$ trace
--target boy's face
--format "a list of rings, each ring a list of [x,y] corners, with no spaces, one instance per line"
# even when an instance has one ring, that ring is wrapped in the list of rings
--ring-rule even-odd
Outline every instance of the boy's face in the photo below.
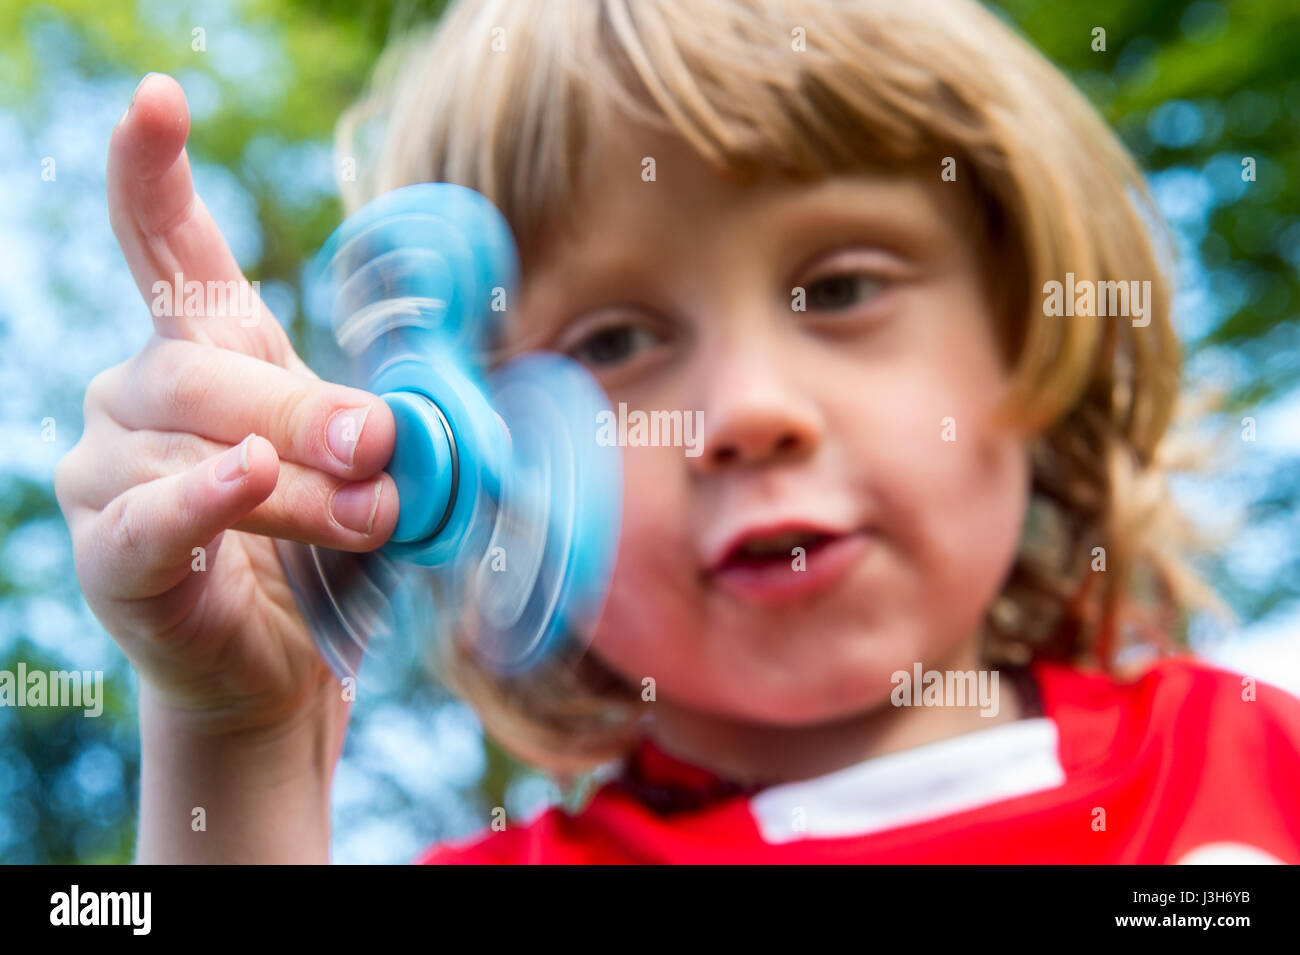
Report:
[[[630,435],[636,412],[673,412],[703,430],[659,433],[663,446],[624,447],[624,516],[615,576],[592,651],[636,686],[653,677],[658,700],[734,719],[794,726],[849,716],[887,701],[897,669],[978,666],[978,625],[1011,565],[1025,513],[1030,472],[1024,443],[987,420],[1005,385],[979,248],[983,235],[962,183],[941,181],[939,164],[910,178],[862,176],[801,185],[771,177],[747,188],[720,179],[686,144],[627,127],[610,136],[591,190],[580,199],[573,237],[552,236],[524,266],[517,318],[547,346],[579,358],[602,383],[614,408],[625,402]],[[837,532],[829,544],[774,542],[778,554],[758,569],[714,563],[735,536],[788,523]],[[644,179],[645,156],[654,158],[654,180]]]

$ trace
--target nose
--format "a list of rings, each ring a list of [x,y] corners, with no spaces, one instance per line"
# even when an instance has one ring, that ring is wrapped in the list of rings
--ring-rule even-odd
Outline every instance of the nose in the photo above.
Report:
[[[704,432],[699,456],[693,459],[698,474],[716,474],[730,469],[771,465],[803,459],[813,452],[821,440],[822,424],[816,405],[785,376],[775,357],[763,361],[745,360],[734,354],[712,366],[708,399],[704,404]]]

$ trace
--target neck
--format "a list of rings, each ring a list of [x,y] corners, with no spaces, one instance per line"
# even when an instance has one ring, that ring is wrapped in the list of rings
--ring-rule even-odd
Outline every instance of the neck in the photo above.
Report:
[[[662,696],[655,706],[648,734],[663,751],[743,785],[772,784],[816,777],[869,759],[1022,719],[1029,713],[1011,681],[999,681],[1000,703],[996,716],[982,716],[978,706],[892,706],[888,697],[866,710],[835,721],[804,726],[778,726],[737,720],[684,706]],[[927,670],[976,670],[981,667],[975,640],[954,659],[926,665]]]

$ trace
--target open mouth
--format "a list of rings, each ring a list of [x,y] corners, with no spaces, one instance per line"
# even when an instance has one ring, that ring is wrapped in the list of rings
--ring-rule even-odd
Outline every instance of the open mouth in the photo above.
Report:
[[[764,538],[751,538],[733,550],[723,562],[719,569],[724,570],[734,567],[762,567],[777,562],[789,562],[801,556],[809,556],[835,539],[836,535],[812,532],[791,532]]]
[[[760,532],[737,540],[706,575],[707,585],[746,603],[771,608],[811,600],[834,589],[870,550],[871,534],[862,530],[843,531],[802,527],[764,534]]]

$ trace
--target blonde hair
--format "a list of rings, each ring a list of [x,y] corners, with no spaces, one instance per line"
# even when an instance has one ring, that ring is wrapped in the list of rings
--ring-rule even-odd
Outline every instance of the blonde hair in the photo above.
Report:
[[[1046,657],[1111,667],[1125,643],[1169,643],[1187,606],[1214,602],[1182,556],[1190,537],[1165,488],[1169,427],[1179,392],[1180,346],[1170,317],[1171,246],[1136,165],[1101,117],[1063,75],[996,17],[971,0],[788,0],[559,0],[543,3],[483,0],[455,3],[432,31],[389,49],[376,70],[370,93],[339,122],[338,149],[356,160],[357,179],[341,184],[349,210],[384,191],[419,181],[453,181],[481,191],[500,208],[517,236],[523,260],[544,226],[566,227],[603,133],[619,115],[684,139],[722,175],[741,176],[766,168],[808,178],[886,167],[939,168],[945,156],[980,199],[1003,276],[999,336],[1013,378],[1005,420],[1032,435],[1033,498],[1024,545],[985,623],[985,655],[992,663]],[[579,770],[623,753],[635,732],[637,694],[590,655],[554,669],[546,678],[504,683],[478,667],[453,639],[439,650],[442,679],[476,706],[487,730],[521,758],[559,772]],[[1070,271],[1098,282],[1150,278],[1147,326],[1107,319],[1045,319],[1039,289]],[[1097,547],[1104,548],[1105,574],[1092,570]]]

